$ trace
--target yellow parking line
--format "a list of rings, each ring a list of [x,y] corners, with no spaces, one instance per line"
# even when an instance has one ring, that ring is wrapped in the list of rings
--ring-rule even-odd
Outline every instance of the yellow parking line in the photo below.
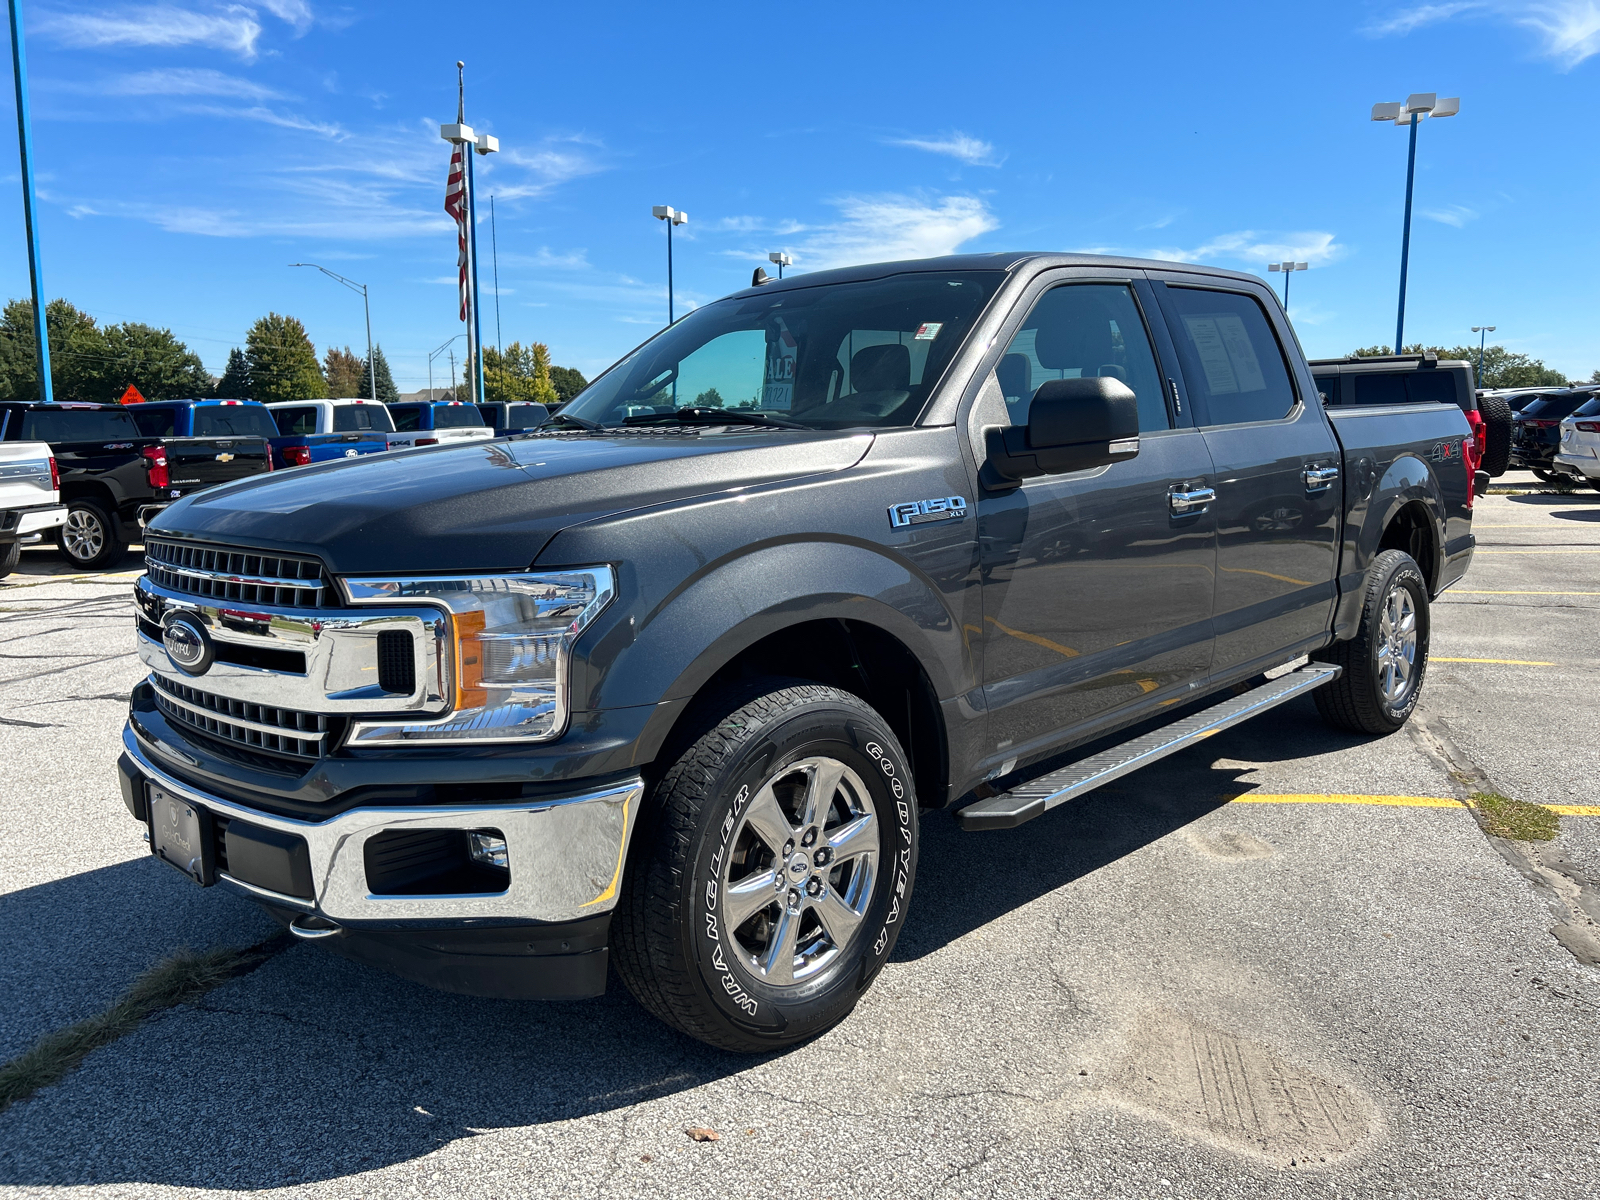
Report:
[[[1252,793],[1228,795],[1223,798],[1232,803],[1283,804],[1345,804],[1400,807],[1465,808],[1464,804],[1458,800],[1447,798],[1394,795],[1319,794],[1274,794]]]
[[[1226,795],[1222,798],[1231,803],[1276,804],[1339,804],[1390,807],[1451,808],[1469,808],[1467,803],[1451,798],[1395,795],[1323,794],[1283,794],[1251,793]],[[1600,817],[1600,805],[1570,805],[1548,804],[1541,806],[1558,815]]]
[[[1600,596],[1600,591],[1542,591],[1520,590],[1482,590],[1450,589],[1450,594],[1491,595],[1563,596]]]
[[[1525,660],[1511,660],[1480,658],[1448,657],[1433,656],[1430,660],[1435,662],[1477,664],[1498,665],[1513,665],[1546,667],[1559,665],[1553,662]]]
[[[1475,556],[1484,555],[1527,555],[1550,554],[1579,554],[1600,553],[1600,546],[1591,548],[1555,548],[1520,550],[1489,550],[1479,549],[1474,551]]]

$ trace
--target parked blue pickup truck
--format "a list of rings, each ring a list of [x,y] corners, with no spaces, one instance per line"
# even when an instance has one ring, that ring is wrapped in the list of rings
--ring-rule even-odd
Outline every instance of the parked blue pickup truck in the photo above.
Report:
[[[487,402],[475,406],[481,414],[485,424],[492,428],[496,437],[528,432],[541,426],[549,420],[550,412],[546,405],[534,402]]]
[[[278,403],[267,406],[276,424],[277,434],[272,440],[275,467],[283,468],[383,452],[389,448],[389,437],[396,429],[386,405],[377,401],[360,398],[337,398]]]

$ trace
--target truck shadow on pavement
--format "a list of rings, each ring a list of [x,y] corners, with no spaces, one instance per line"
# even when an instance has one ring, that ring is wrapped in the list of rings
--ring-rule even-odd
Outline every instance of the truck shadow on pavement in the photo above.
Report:
[[[434,992],[308,945],[294,947],[192,1005],[166,1011],[114,1046],[93,1055],[67,1080],[0,1115],[0,1185],[32,1187],[113,1183],[258,1190],[336,1179],[422,1158],[449,1143],[507,1127],[522,1130],[516,1150],[502,1142],[493,1153],[515,1154],[532,1179],[545,1161],[610,1163],[606,1146],[584,1145],[564,1122],[673,1096],[744,1073],[759,1087],[771,1060],[720,1053],[676,1033],[642,1012],[615,978],[603,998],[571,1004],[484,1000]],[[1268,729],[1237,728],[1011,833],[961,834],[947,812],[925,815],[919,887],[894,958],[911,963],[994,919],[1165,837],[1220,807],[1239,773],[1211,765],[1228,754],[1260,762],[1336,751],[1348,742],[1294,704]],[[123,940],[136,946],[140,967],[182,942],[249,944],[261,931],[251,905],[201,890],[146,858],[19,892],[0,901],[0,921],[9,932],[35,925],[22,970],[8,972],[7,995],[24,999],[48,975],[53,989],[70,988],[79,963],[96,964]],[[739,1099],[724,1090],[655,1111],[668,1126],[711,1124]],[[979,886],[957,889],[939,885],[954,874]]]

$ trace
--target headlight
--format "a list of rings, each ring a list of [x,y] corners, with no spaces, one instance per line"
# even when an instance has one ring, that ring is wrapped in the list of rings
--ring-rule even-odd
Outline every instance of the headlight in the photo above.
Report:
[[[342,583],[353,604],[431,604],[444,609],[450,617],[453,647],[441,647],[440,662],[449,666],[450,679],[440,681],[444,695],[454,694],[453,712],[429,722],[359,721],[352,726],[348,746],[430,743],[549,741],[564,733],[568,717],[567,678],[571,644],[615,595],[615,576],[608,566],[560,571],[446,578],[344,579]]]

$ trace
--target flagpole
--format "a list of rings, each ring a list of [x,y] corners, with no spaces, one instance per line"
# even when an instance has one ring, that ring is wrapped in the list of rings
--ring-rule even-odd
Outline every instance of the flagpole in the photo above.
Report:
[[[54,400],[48,333],[46,301],[43,292],[40,242],[38,237],[32,160],[31,119],[28,96],[25,49],[18,0],[9,0],[9,15],[12,41],[22,187],[31,285],[33,294],[34,320],[39,372],[40,399],[48,404]]]
[[[471,352],[475,370],[475,403],[484,404],[485,400],[479,295],[478,257],[476,235],[474,164],[473,164],[475,145],[467,147],[467,188],[470,288],[470,316],[472,336]]]

